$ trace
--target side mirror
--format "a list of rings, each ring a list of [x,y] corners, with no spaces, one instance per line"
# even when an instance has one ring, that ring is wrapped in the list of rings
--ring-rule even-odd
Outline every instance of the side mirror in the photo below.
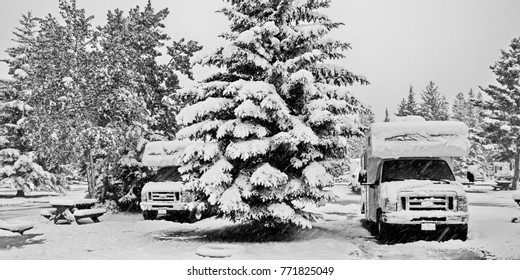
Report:
[[[362,170],[359,172],[358,181],[361,184],[366,184],[367,182],[367,174],[366,170]]]

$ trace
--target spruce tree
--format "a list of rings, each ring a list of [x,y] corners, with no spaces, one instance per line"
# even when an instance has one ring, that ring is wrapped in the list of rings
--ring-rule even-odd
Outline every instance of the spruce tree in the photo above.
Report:
[[[420,111],[420,115],[428,121],[437,121],[448,120],[449,116],[449,104],[446,98],[443,94],[439,92],[438,88],[432,80],[422,92],[421,96]]]
[[[408,116],[409,115],[418,115],[420,114],[419,107],[415,99],[415,92],[413,91],[413,87],[411,84],[409,88],[409,93],[407,97],[407,107],[406,107]]]
[[[407,102],[405,98],[403,98],[398,106],[396,116],[407,116]]]
[[[203,141],[188,148],[185,153],[181,170],[187,183],[197,199],[190,207],[194,210],[213,209],[219,216],[263,226],[274,226],[281,223],[309,227],[316,217],[303,209],[307,203],[320,204],[332,199],[335,195],[326,188],[332,186],[336,163],[344,159],[349,148],[348,138],[362,136],[365,127],[360,123],[359,114],[365,107],[344,88],[356,82],[367,84],[366,79],[350,72],[343,67],[325,62],[344,57],[343,52],[351,46],[326,36],[340,25],[317,10],[329,7],[329,1],[275,0],[231,1],[231,7],[220,10],[231,22],[231,31],[222,35],[230,44],[199,60],[200,64],[221,67],[222,71],[211,76],[195,88],[182,90],[175,96],[190,103],[177,115],[177,121],[184,126],[177,134],[178,139],[190,139]]]
[[[468,117],[468,111],[467,113],[468,107],[468,101],[465,96],[462,92],[459,92],[456,96],[453,103],[452,108],[452,118],[455,120],[461,121],[462,122],[467,123]]]
[[[481,169],[486,170],[488,169],[488,160],[489,154],[484,147],[485,141],[479,136],[481,129],[481,118],[478,116],[479,108],[474,105],[477,101],[472,89],[471,88],[467,94],[461,93],[457,94],[452,107],[452,119],[465,123],[469,128],[469,139],[471,144],[468,157],[459,160],[455,160],[455,169],[461,171],[465,170],[469,165],[478,165]]]
[[[482,110],[482,115],[484,118],[482,135],[491,143],[498,147],[499,155],[499,160],[509,160],[514,159],[514,167],[513,188],[516,189],[519,176],[520,152],[520,45],[520,37],[512,40],[508,50],[502,50],[500,57],[491,68],[496,77],[497,85],[490,85],[486,88],[481,88],[490,98],[477,103]]]
[[[55,175],[48,172],[37,162],[37,157],[30,145],[25,140],[27,118],[32,115],[33,109],[27,102],[32,93],[31,87],[27,86],[26,82],[33,73],[32,69],[36,48],[36,35],[38,31],[37,19],[33,17],[30,12],[21,16],[20,25],[12,34],[16,37],[12,40],[18,45],[7,49],[8,58],[1,60],[8,65],[12,79],[8,81],[0,81],[0,188],[10,188],[16,190],[19,196],[34,191],[51,191],[62,192],[63,188]]]
[[[409,92],[407,98],[403,98],[400,105],[398,107],[398,111],[395,115],[400,116],[419,115],[420,114],[418,105],[415,99],[415,94],[413,90],[413,86],[410,85],[409,90]]]
[[[388,108],[385,108],[385,115],[384,122],[390,122],[391,119],[390,118]]]

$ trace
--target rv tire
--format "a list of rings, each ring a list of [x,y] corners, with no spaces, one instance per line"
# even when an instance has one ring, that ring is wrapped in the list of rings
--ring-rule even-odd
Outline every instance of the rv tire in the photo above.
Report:
[[[142,213],[144,220],[155,220],[157,218],[158,212],[159,211],[147,210],[143,210]]]
[[[464,241],[468,240],[467,239],[468,233],[468,226],[466,225],[464,226],[462,226],[457,232],[457,239]]]
[[[377,239],[381,240],[382,239],[387,235],[388,229],[388,225],[382,221],[382,212],[380,209],[377,211],[376,224],[376,229]]]

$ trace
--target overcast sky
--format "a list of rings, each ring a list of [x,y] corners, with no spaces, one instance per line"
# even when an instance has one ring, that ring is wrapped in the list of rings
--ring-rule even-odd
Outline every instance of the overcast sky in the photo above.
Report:
[[[353,86],[351,92],[373,108],[377,120],[383,120],[385,107],[393,114],[401,99],[407,95],[409,86],[413,85],[418,97],[429,81],[435,81],[441,92],[447,96],[450,103],[458,92],[464,92],[496,82],[489,67],[500,57],[500,49],[506,49],[513,38],[520,36],[520,1],[515,0],[332,0],[332,8],[324,12],[334,20],[345,23],[343,27],[331,34],[336,38],[352,44],[353,49],[347,53],[347,59],[337,62],[354,72],[366,76],[372,84],[368,86]],[[157,10],[168,7],[171,13],[165,23],[167,32],[174,39],[185,38],[198,41],[205,47],[204,51],[209,52],[225,42],[217,36],[228,28],[227,18],[214,12],[225,4],[220,0],[151,0]],[[49,13],[58,16],[58,0],[17,0],[3,2],[0,11],[0,57],[5,57],[4,50],[12,45],[12,33],[22,14],[31,11],[35,16],[42,17]],[[86,9],[88,14],[95,16],[94,25],[104,24],[106,12],[116,8],[126,11],[137,5],[144,6],[148,0],[78,0],[78,6]],[[207,74],[207,70],[196,68],[196,78],[202,78]],[[7,69],[3,63],[0,67],[0,78],[7,78]]]

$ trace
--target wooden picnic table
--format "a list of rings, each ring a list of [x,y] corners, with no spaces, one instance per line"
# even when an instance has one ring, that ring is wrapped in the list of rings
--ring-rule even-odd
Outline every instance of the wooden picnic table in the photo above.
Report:
[[[58,199],[49,201],[50,205],[56,209],[52,211],[42,210],[41,215],[56,223],[60,220],[65,220],[72,224],[77,224],[78,219],[87,218],[91,218],[95,222],[99,222],[98,217],[102,215],[106,212],[106,209],[101,208],[95,209],[91,209],[97,201],[96,199],[78,199],[74,200],[70,199]]]

